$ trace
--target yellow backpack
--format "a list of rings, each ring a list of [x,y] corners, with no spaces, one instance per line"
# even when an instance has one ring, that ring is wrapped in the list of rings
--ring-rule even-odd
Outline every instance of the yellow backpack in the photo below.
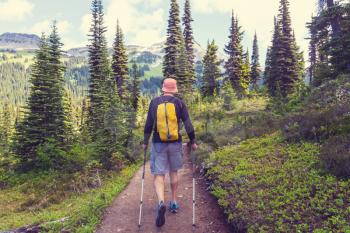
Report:
[[[157,110],[157,128],[161,141],[167,142],[170,141],[176,141],[179,139],[178,126],[178,122],[174,103],[166,102],[162,102],[164,103],[159,104]]]

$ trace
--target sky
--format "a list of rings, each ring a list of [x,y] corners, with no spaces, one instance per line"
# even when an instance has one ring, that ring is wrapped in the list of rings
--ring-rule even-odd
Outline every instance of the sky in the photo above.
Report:
[[[244,31],[244,37],[243,46],[251,51],[254,33],[257,33],[259,43],[262,65],[268,47],[271,41],[273,26],[273,18],[278,12],[279,0],[191,0],[193,19],[194,17],[193,28],[195,40],[205,49],[208,41],[215,40],[219,47],[221,53],[228,40],[231,12],[234,11],[237,16]],[[50,31],[50,25],[53,20],[57,21],[59,31],[65,48],[87,46],[87,36],[90,25],[90,10],[91,0],[0,0],[0,34],[7,32],[15,32],[39,34]],[[165,40],[168,15],[169,14],[170,0],[103,0],[105,15],[105,23],[108,29],[106,36],[111,46],[117,21],[118,19],[125,34],[126,44],[148,46]],[[290,7],[293,26],[298,44],[307,56],[308,41],[306,40],[308,33],[306,26],[316,9],[316,0],[290,0]],[[181,16],[183,11],[184,0],[178,0],[181,10]]]

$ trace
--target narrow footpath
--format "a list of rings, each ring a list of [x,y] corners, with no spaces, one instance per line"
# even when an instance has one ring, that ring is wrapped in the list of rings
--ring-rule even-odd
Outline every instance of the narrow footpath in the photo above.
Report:
[[[142,167],[137,173],[126,188],[113,202],[111,206],[106,209],[102,222],[96,233],[133,233],[137,232],[152,233],[188,233],[192,232],[205,233],[231,233],[229,225],[225,222],[225,217],[219,208],[215,200],[206,189],[204,178],[196,179],[196,227],[192,227],[192,164],[189,162],[188,155],[184,155],[184,167],[179,173],[179,184],[178,201],[180,205],[180,209],[177,214],[173,214],[167,211],[166,216],[166,224],[161,228],[155,227],[156,205],[157,201],[153,186],[153,178],[150,172],[149,163],[146,164],[145,186],[142,223],[142,227],[138,229],[139,204],[141,187]],[[165,192],[167,206],[171,193],[169,181],[169,177],[166,175],[166,185]]]

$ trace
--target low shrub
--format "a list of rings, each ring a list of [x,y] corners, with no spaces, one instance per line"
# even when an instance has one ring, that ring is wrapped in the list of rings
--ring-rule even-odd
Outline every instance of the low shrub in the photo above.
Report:
[[[286,144],[283,136],[279,134],[273,134],[258,138],[248,139],[239,144],[222,148],[212,153],[206,161],[207,169],[207,176],[212,182],[211,189],[214,196],[216,196],[235,232],[346,232],[350,231],[349,222],[350,204],[349,200],[350,180],[339,180],[335,176],[327,174],[320,168],[319,145],[310,143]]]
[[[36,154],[37,158],[37,163],[36,161],[37,168],[45,170],[46,169],[62,169],[64,165],[67,161],[67,155],[66,151],[61,148],[58,144],[58,143],[53,140],[47,140],[49,141],[45,143],[37,148]]]
[[[320,156],[321,162],[324,168],[336,176],[344,178],[350,178],[350,145],[349,141],[350,139],[350,135],[343,135],[341,136],[336,136],[329,139],[322,145],[321,150]]]
[[[344,75],[335,80],[330,81],[315,89],[308,98],[303,107],[296,112],[289,113],[289,114],[285,119],[281,128],[283,129],[284,135],[288,141],[293,141],[310,140],[318,142],[322,142],[333,136],[350,133],[350,76]]]

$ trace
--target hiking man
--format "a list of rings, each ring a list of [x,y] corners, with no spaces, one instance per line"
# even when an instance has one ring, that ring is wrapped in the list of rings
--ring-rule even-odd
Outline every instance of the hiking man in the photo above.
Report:
[[[181,123],[183,123],[189,138],[192,149],[196,150],[198,146],[195,142],[195,132],[189,116],[187,108],[183,101],[174,96],[178,91],[176,80],[171,77],[164,80],[162,89],[163,95],[152,100],[150,104],[144,131],[144,143],[143,148],[146,150],[148,146],[149,139],[154,128],[151,151],[151,160],[150,162],[151,172],[154,176],[154,186],[159,202],[157,208],[156,226],[160,227],[163,226],[165,222],[165,215],[166,209],[164,195],[165,177],[166,173],[169,173],[170,177],[172,196],[169,206],[169,210],[173,213],[176,213],[179,208],[177,201],[178,175],[178,170],[182,168],[182,138],[180,134]]]

